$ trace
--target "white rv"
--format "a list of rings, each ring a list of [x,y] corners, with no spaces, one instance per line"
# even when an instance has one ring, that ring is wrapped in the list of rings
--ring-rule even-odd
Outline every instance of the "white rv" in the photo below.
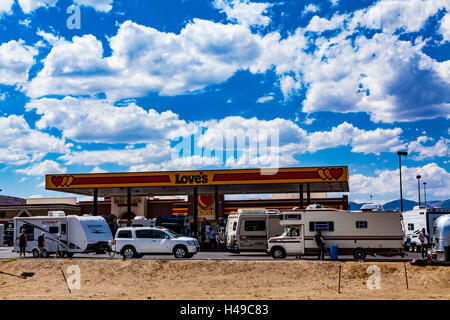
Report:
[[[318,229],[322,229],[322,233],[327,249],[331,245],[337,245],[339,254],[347,255],[352,254],[356,260],[363,260],[367,254],[373,255],[377,254],[384,255],[403,255],[403,234],[401,222],[403,216],[398,212],[371,212],[355,212],[332,209],[326,210],[301,210],[285,211],[280,213],[280,224],[284,227],[284,232],[281,236],[270,238],[268,242],[268,253],[275,258],[283,258],[288,255],[299,256],[318,254],[318,248],[314,238]]]
[[[19,252],[18,239],[21,230],[25,229],[28,241],[26,252],[32,253],[34,257],[38,257],[39,252],[37,240],[43,231],[45,242],[45,250],[43,256],[45,257],[56,252],[59,245],[59,251],[63,252],[64,256],[70,257],[75,253],[87,253],[91,252],[100,253],[104,253],[109,250],[113,242],[113,237],[107,223],[104,218],[97,216],[65,216],[63,212],[49,212],[49,216],[23,217],[18,217],[14,218],[14,245],[13,252]]]
[[[229,251],[237,253],[245,251],[264,252],[267,250],[267,240],[271,237],[279,235],[284,231],[280,224],[279,211],[277,210],[255,209],[238,209],[238,213],[233,213],[228,216],[227,224],[225,230],[226,247]]]
[[[421,243],[418,237],[422,229],[425,228],[429,235],[432,242],[433,236],[433,227],[436,219],[443,215],[450,213],[450,208],[427,208],[424,206],[415,206],[412,210],[403,212],[403,219],[404,241],[405,249],[409,249],[409,251],[414,251],[421,252]]]

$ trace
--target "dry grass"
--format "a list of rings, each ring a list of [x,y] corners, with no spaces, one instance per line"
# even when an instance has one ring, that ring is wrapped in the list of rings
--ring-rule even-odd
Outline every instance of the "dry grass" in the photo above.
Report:
[[[234,300],[249,299],[421,299],[450,299],[450,268],[441,266],[413,266],[407,263],[409,290],[405,288],[404,263],[386,262],[367,263],[349,262],[342,263],[327,261],[216,261],[187,260],[179,261],[137,260],[87,260],[25,259],[16,261],[0,260],[0,271],[7,272],[19,275],[23,272],[35,272],[34,276],[25,280],[0,273],[0,299],[172,299],[230,299]],[[60,269],[61,265],[68,278],[67,269],[68,265],[78,265],[81,271],[81,290],[74,290],[69,294]],[[366,269],[371,265],[377,265],[381,272],[381,290],[369,290],[366,285],[370,275]],[[337,293],[339,264],[342,266],[341,293]]]

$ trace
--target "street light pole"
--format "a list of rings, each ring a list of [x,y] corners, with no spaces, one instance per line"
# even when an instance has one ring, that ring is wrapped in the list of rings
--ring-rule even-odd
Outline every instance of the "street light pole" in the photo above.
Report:
[[[400,183],[400,190],[401,212],[403,212],[403,206],[402,189],[402,182],[401,165],[401,156],[407,156],[408,154],[407,152],[403,152],[399,151],[397,153],[399,157],[399,165]]]
[[[427,206],[426,201],[427,203],[426,198],[426,184],[428,183],[424,182],[423,181],[424,189],[424,194],[425,208]]]
[[[416,177],[418,181],[418,198],[419,206],[421,205],[420,192],[420,181],[421,175],[417,175]]]

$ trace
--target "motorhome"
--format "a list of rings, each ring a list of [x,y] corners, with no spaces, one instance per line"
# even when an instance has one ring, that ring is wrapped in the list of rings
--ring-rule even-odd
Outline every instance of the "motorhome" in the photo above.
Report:
[[[450,214],[450,208],[428,208],[425,206],[414,206],[413,210],[403,212],[404,247],[408,250],[414,252],[421,252],[421,243],[419,239],[419,235],[422,229],[425,228],[429,235],[432,242],[431,245],[433,245],[433,227],[436,219],[440,217],[441,215]]]
[[[229,251],[237,253],[245,251],[264,252],[267,250],[267,240],[271,237],[279,235],[284,231],[280,224],[279,214],[278,210],[257,209],[240,209],[235,213],[230,214],[225,228],[226,247]]]
[[[281,236],[270,238],[268,242],[268,253],[275,258],[283,258],[288,255],[299,256],[305,256],[319,253],[315,238],[316,231],[320,229],[327,248],[331,245],[336,245],[338,249],[338,254],[347,255],[351,254],[356,260],[363,260],[368,255],[403,255],[403,234],[401,221],[403,216],[398,212],[375,211],[365,212],[356,212],[333,209],[326,210],[298,210],[284,211],[280,213],[280,225],[285,229]]]
[[[433,228],[434,239],[433,241],[434,245],[432,249],[432,257],[438,260],[450,261],[450,214],[445,214],[447,215],[442,215],[436,219]]]
[[[25,229],[28,242],[26,248],[26,252],[32,253],[34,257],[38,257],[39,253],[37,239],[44,232],[45,246],[43,256],[44,258],[59,251],[65,256],[70,257],[75,253],[88,253],[92,252],[99,253],[104,253],[108,251],[112,245],[113,239],[110,229],[104,218],[97,216],[75,216],[73,215],[65,216],[63,212],[54,212],[50,211],[47,216],[23,217],[14,217],[14,243],[13,252],[19,252],[18,239],[21,230]]]

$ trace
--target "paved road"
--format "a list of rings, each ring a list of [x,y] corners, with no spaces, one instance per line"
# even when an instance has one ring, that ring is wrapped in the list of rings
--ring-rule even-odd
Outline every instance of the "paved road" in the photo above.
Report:
[[[200,252],[191,259],[202,260],[273,260],[272,257],[264,253],[247,253],[235,254],[228,252]],[[408,255],[403,258],[399,256],[393,257],[392,258],[379,256],[376,257],[368,256],[366,260],[371,261],[408,261],[420,258],[420,253],[408,253]],[[8,247],[0,247],[0,259],[18,258],[19,254],[15,252],[12,252],[12,248]],[[107,254],[75,254],[73,258],[86,259],[107,259],[111,257]],[[148,256],[144,256],[143,259],[155,260],[169,260],[176,259],[171,255],[150,255]],[[353,260],[353,256],[339,256],[339,260],[344,261],[349,260]],[[305,257],[304,260],[317,260],[317,257]],[[121,255],[115,255],[113,259],[122,259]],[[287,257],[288,260],[294,260],[296,257]],[[26,255],[32,260],[31,253]]]

